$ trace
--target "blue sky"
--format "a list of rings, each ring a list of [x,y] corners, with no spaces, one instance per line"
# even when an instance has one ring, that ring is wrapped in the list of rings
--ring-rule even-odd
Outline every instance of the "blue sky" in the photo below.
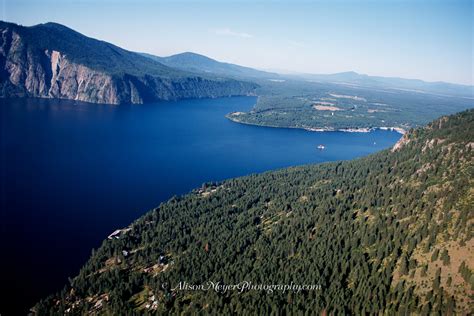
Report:
[[[219,60],[264,69],[274,69],[313,73],[331,73],[345,71],[355,71],[372,75],[394,76],[432,81],[445,81],[457,83],[473,84],[473,41],[474,23],[473,2],[452,0],[358,1],[301,1],[257,1],[177,0],[171,1],[133,0],[0,0],[3,20],[29,25],[52,21],[64,24],[86,35],[108,41],[130,50],[146,52],[162,56],[187,51],[197,52]]]

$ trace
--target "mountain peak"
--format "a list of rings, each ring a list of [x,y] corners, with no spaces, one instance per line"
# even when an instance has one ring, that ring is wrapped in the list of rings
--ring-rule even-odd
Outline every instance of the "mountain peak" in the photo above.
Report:
[[[52,22],[26,27],[6,22],[0,22],[0,32],[7,34],[0,43],[0,48],[4,53],[0,55],[0,64],[14,65],[6,70],[5,80],[0,80],[0,97],[19,96],[64,98],[97,103],[140,103],[166,99],[237,95],[247,95],[255,89],[256,84],[222,78],[211,78],[202,73],[198,74],[171,68],[140,54],[126,50],[107,42],[88,37],[61,24]],[[12,45],[12,31],[19,36],[14,40],[20,44]],[[20,78],[26,78],[35,84],[27,84]],[[174,84],[182,89],[171,89],[167,86]]]
[[[274,78],[279,76],[276,74],[258,70],[251,68],[225,62],[221,62],[206,56],[190,51],[164,57],[160,57],[144,53],[143,55],[159,62],[167,66],[185,71],[201,73],[202,72],[219,76],[227,76],[240,78],[244,77],[249,78]]]
[[[62,24],[55,22],[45,22],[47,23],[43,23],[35,25],[36,26],[43,26],[52,28],[61,29],[71,30],[72,32],[72,29]]]
[[[187,51],[185,52],[179,53],[174,55],[168,56],[166,57],[181,56],[187,56],[191,57],[202,58],[210,60],[215,60],[209,57],[198,53]]]

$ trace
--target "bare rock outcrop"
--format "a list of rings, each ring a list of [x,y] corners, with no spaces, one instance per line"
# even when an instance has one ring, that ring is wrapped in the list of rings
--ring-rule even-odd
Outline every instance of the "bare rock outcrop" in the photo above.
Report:
[[[104,103],[113,104],[132,103],[137,104],[159,100],[229,96],[234,95],[252,95],[257,85],[253,83],[224,78],[204,78],[197,75],[175,70],[135,53],[124,50],[111,44],[89,38],[65,27],[55,24],[50,24],[26,27],[0,21],[0,97],[33,97],[69,99],[95,103]]]

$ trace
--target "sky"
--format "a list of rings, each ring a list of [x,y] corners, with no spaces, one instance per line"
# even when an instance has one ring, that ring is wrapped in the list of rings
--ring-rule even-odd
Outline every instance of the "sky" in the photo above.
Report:
[[[0,19],[28,26],[48,22],[57,22],[70,27],[88,36],[107,41],[129,50],[149,53],[162,56],[188,51],[199,53],[215,59],[261,69],[307,73],[331,73],[351,71],[372,75],[414,78],[430,81],[442,81],[474,85],[474,68],[473,59],[474,25],[473,0],[381,0],[377,1],[335,0],[331,1],[313,0],[276,0],[272,1],[254,0],[165,0],[7,0],[0,0]]]

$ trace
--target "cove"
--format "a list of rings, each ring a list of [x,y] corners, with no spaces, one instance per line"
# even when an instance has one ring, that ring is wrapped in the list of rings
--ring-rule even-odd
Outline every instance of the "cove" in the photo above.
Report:
[[[367,133],[315,132],[293,129],[268,128],[237,124],[224,117],[230,112],[250,110],[257,100],[253,97],[234,97],[230,98],[187,100],[139,105],[101,105],[62,100],[30,99],[0,99],[1,129],[1,240],[2,244],[1,277],[2,300],[26,310],[41,298],[61,288],[69,277],[74,277],[93,249],[114,230],[126,226],[135,219],[174,195],[183,194],[207,182],[296,165],[355,158],[392,146],[401,136],[395,132],[378,130]],[[325,150],[318,150],[317,145],[324,145]]]

